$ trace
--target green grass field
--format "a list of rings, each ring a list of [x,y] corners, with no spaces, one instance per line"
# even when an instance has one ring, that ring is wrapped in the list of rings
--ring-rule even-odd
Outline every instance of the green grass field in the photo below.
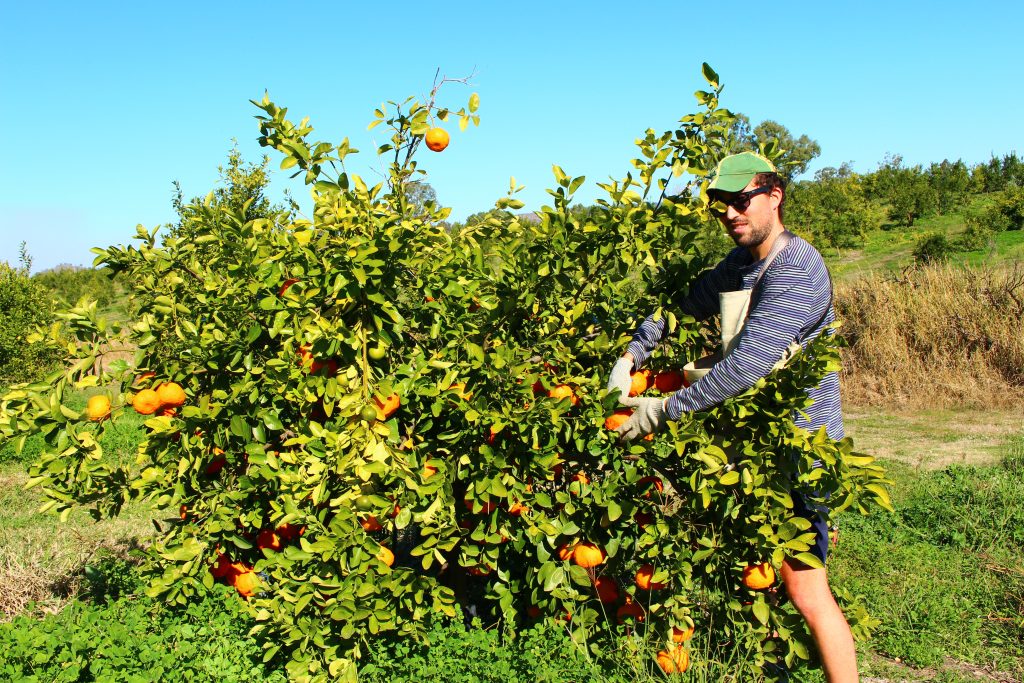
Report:
[[[834,279],[838,281],[850,280],[872,273],[884,273],[897,274],[914,262],[913,251],[919,239],[930,234],[942,234],[953,240],[966,229],[965,217],[968,211],[977,211],[992,201],[986,196],[975,197],[971,205],[961,212],[944,215],[926,216],[916,221],[911,228],[893,226],[889,229],[872,231],[867,235],[863,245],[856,249],[833,250],[824,249],[823,254]],[[1024,260],[1024,230],[997,232],[985,248],[951,254],[950,263],[970,265],[992,265]]]

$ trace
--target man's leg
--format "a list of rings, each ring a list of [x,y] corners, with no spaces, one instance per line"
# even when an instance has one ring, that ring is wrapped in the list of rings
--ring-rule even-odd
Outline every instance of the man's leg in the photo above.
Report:
[[[783,562],[781,574],[788,596],[807,623],[818,647],[827,680],[831,683],[856,683],[858,679],[855,649],[851,631],[830,590],[825,569],[812,568],[796,560],[788,559]]]

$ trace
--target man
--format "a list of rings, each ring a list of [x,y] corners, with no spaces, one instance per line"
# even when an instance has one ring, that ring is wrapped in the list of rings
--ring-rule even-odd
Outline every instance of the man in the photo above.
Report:
[[[702,411],[750,388],[773,369],[791,342],[812,339],[835,319],[831,304],[831,283],[821,255],[807,242],[785,231],[783,223],[784,183],[769,160],[750,151],[725,157],[718,166],[708,192],[718,209],[715,213],[737,246],[716,267],[702,274],[685,297],[676,302],[681,311],[701,320],[719,312],[719,293],[752,288],[749,315],[737,345],[700,380],[667,398],[628,397],[631,372],[641,367],[665,334],[665,320],[648,317],[635,332],[628,349],[612,370],[608,388],[620,390],[620,402],[635,409],[632,417],[618,430],[624,440],[634,439],[664,427],[666,420],[678,420],[684,412]],[[850,628],[832,595],[824,568],[818,569],[789,558],[783,564],[781,573],[788,595],[807,622],[819,648],[827,679],[832,683],[857,681],[855,651]],[[837,373],[829,373],[818,386],[807,390],[814,401],[805,414],[793,416],[796,424],[814,432],[823,426],[834,440],[844,436]],[[818,539],[812,550],[824,564],[829,534],[825,522],[798,500],[796,511],[812,521]]]

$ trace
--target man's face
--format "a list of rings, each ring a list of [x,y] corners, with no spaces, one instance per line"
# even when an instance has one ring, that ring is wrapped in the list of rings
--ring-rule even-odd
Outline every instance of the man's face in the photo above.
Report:
[[[719,216],[719,219],[737,246],[748,248],[756,247],[765,241],[771,233],[775,212],[781,199],[781,191],[775,190],[750,197],[749,204],[743,212],[728,204],[726,213]],[[718,197],[727,203],[740,193],[719,193]],[[748,192],[759,187],[753,179],[742,192]]]

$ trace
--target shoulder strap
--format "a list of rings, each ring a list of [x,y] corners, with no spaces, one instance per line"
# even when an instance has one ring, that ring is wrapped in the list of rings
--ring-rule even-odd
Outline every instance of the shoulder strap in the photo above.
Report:
[[[786,229],[778,235],[768,255],[765,259],[764,265],[758,274],[751,288],[751,294],[758,285],[777,255],[791,242],[793,235]],[[804,335],[798,336],[797,341],[802,343],[806,338],[823,324],[828,315],[833,303],[834,289],[832,283],[831,278],[826,269],[826,274],[829,281],[829,299],[822,315],[815,324],[810,327]]]

